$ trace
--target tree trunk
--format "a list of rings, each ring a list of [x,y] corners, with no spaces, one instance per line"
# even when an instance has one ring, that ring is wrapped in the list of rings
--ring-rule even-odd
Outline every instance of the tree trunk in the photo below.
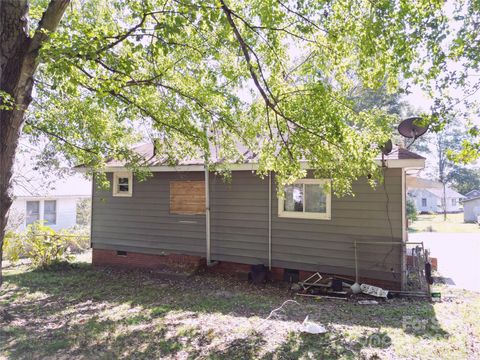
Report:
[[[13,101],[13,108],[0,110],[0,287],[3,282],[2,274],[3,244],[8,217],[8,212],[12,203],[11,184],[15,156],[26,110],[30,104],[33,86],[33,77],[38,65],[38,56],[41,46],[48,38],[47,32],[55,31],[68,5],[71,0],[51,0],[40,21],[37,29],[32,37],[29,36],[28,19],[29,4],[28,0],[0,0],[0,90],[10,96]]]

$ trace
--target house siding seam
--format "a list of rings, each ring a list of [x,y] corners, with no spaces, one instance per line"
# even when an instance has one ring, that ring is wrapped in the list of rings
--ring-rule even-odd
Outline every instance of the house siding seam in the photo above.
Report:
[[[309,271],[321,271],[346,275],[354,275],[353,241],[402,241],[402,169],[387,169],[385,173],[387,197],[382,184],[373,190],[365,180],[353,184],[354,197],[332,198],[332,220],[322,220],[279,218],[276,188],[272,185],[272,266]],[[97,249],[122,250],[142,253],[164,255],[174,253],[205,257],[205,215],[182,216],[169,214],[169,181],[182,180],[203,180],[203,172],[171,173],[156,173],[144,182],[134,182],[132,198],[113,198],[110,191],[94,190],[93,201],[95,219],[92,219],[92,248]],[[210,174],[211,242],[211,260],[247,264],[268,264],[268,178],[260,178],[250,171],[234,171],[229,182],[218,176]],[[401,246],[387,246],[361,245],[359,249],[360,275],[391,281],[400,281],[401,263]],[[389,200],[387,216],[387,198]]]

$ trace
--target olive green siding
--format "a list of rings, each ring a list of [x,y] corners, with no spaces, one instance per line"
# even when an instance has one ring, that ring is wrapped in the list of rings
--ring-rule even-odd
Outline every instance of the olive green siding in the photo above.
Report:
[[[368,184],[366,180],[357,182],[353,188],[355,195],[339,198],[332,196],[332,220],[316,220],[278,217],[278,203],[274,178],[272,182],[272,266],[354,275],[354,258],[353,241],[402,241],[402,169],[388,169],[385,174],[386,184],[373,189]],[[95,189],[93,198],[92,247],[157,254],[178,253],[205,256],[205,215],[170,215],[169,210],[169,180],[203,180],[203,172],[177,173],[160,171],[144,182],[134,181],[133,196],[124,198],[112,197],[111,191],[100,191]],[[230,182],[225,182],[223,178],[210,175],[211,236],[211,259],[251,264],[268,264],[268,178],[260,178],[250,171],[233,171]],[[359,244],[358,251],[359,267],[361,276],[400,281],[401,246],[367,245]]]
[[[145,181],[139,182],[134,179],[132,197],[112,197],[112,190],[100,190],[94,185],[93,198],[92,235],[92,248],[98,248],[156,254],[178,253],[203,256],[205,252],[205,215],[182,215],[170,214],[169,208],[170,200],[170,192],[169,182],[175,180],[203,180],[203,173],[180,173],[166,172],[164,173],[156,173]],[[110,183],[112,177],[109,173],[108,176]]]

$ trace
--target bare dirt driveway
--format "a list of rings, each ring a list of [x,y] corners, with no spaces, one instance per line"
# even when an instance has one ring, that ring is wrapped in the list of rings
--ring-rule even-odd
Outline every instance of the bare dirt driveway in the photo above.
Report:
[[[438,258],[438,271],[443,277],[452,279],[454,283],[453,286],[470,290],[480,292],[480,233],[449,233],[427,232],[409,233],[409,241],[423,241],[426,248],[430,249],[432,257]]]

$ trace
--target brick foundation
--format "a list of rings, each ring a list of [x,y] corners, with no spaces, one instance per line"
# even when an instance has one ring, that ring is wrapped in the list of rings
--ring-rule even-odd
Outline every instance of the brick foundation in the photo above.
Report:
[[[178,254],[158,255],[154,255],[131,252],[126,252],[126,255],[118,255],[116,250],[92,249],[92,263],[97,266],[119,266],[131,268],[157,269],[166,267],[181,268],[199,268],[205,266],[205,259],[199,256],[183,255]]]
[[[252,265],[239,263],[220,261],[211,267],[206,267],[206,263],[205,258],[199,256],[183,255],[178,254],[158,255],[145,254],[130,252],[126,252],[126,255],[117,255],[117,251],[101,249],[92,249],[92,261],[95,266],[119,266],[131,268],[160,269],[168,267],[173,268],[193,269],[206,268],[208,272],[233,275],[241,279],[247,280]],[[400,290],[400,282],[360,277],[361,283],[366,283],[392,290]],[[273,281],[284,281],[284,268],[273,267],[269,273],[268,278]],[[299,270],[299,279],[304,280],[316,272]],[[322,276],[327,277],[334,276],[334,274],[329,274],[321,273]],[[341,276],[344,278],[354,280],[354,276]]]

